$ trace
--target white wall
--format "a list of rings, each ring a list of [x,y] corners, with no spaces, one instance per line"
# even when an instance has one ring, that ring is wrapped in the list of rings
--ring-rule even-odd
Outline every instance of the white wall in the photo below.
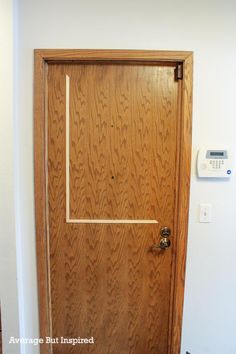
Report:
[[[15,207],[14,190],[15,190],[14,173],[14,137],[13,104],[13,5],[11,0],[1,0],[0,5],[0,51],[1,55],[0,62],[0,174],[1,188],[0,197],[0,295],[3,336],[3,346],[4,354],[7,353],[15,354],[19,353],[19,349],[18,345],[9,347],[9,336],[19,336],[18,292],[17,291],[17,272],[16,249]]]
[[[17,201],[20,224],[19,236],[21,240],[22,266],[21,280],[23,284],[20,294],[23,301],[24,316],[23,333],[26,337],[37,335],[38,327],[36,285],[34,213],[33,174],[33,48],[113,48],[193,50],[195,54],[194,75],[193,153],[193,162],[186,290],[182,346],[182,354],[187,350],[192,354],[235,354],[236,300],[236,281],[234,273],[236,266],[235,252],[236,248],[236,180],[234,175],[229,182],[218,181],[214,182],[198,181],[195,176],[195,153],[199,146],[207,144],[213,147],[219,143],[229,145],[236,152],[236,116],[235,91],[236,67],[235,63],[236,51],[236,2],[232,0],[165,1],[157,0],[99,0],[66,0],[20,0],[18,4],[19,8],[19,40],[17,112],[16,128],[18,152],[17,158],[18,168],[18,188]],[[213,203],[213,222],[209,224],[198,224],[197,215],[199,202]],[[26,347],[24,353],[31,354],[37,353],[37,349]]]

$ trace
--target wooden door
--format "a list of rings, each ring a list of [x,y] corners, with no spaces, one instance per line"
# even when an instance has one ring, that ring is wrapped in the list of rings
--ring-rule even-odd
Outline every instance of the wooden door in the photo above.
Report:
[[[173,328],[175,299],[176,263],[175,251],[178,234],[178,212],[179,174],[181,150],[181,133],[182,81],[177,79],[180,63],[160,62],[85,61],[77,62],[52,62],[47,65],[46,78],[45,177],[46,185],[45,193],[47,237],[46,252],[47,302],[40,305],[48,311],[47,324],[52,338],[60,341],[49,346],[42,346],[42,352],[57,354],[93,353],[98,354],[166,354],[170,351],[174,334]],[[167,238],[172,244],[166,249],[157,248],[163,240],[161,230],[167,226],[172,232]],[[68,339],[79,339],[83,342],[76,345],[60,343],[62,337]]]

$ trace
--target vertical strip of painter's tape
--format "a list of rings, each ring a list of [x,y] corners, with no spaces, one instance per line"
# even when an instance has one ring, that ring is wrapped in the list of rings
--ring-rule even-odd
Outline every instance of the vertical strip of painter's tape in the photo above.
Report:
[[[69,222],[70,218],[70,78],[67,74],[66,77],[66,222]]]

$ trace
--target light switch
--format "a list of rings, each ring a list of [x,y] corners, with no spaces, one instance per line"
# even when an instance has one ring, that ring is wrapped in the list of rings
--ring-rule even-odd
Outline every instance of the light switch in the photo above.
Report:
[[[210,223],[212,220],[212,205],[210,204],[200,204],[199,213],[199,222],[202,223]]]

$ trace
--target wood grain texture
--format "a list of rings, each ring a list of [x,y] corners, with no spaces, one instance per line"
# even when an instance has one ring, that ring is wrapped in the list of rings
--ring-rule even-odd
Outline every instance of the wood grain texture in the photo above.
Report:
[[[178,84],[173,80],[175,67],[107,65],[81,65],[71,66],[67,65],[65,70],[70,79],[71,87],[70,162],[70,215],[72,219],[151,219],[155,220],[165,214],[168,219],[173,212],[175,178],[173,166],[168,161],[176,161],[176,151],[173,147],[176,143],[176,119]]]
[[[168,353],[175,354],[179,353],[181,329],[187,229],[187,221],[190,167],[191,125],[191,88],[192,66],[190,53],[182,53],[179,57],[172,52],[168,60],[169,64],[175,60],[183,62],[185,73],[183,83],[178,85],[178,99],[181,104],[179,111],[179,128],[181,142],[175,166],[181,166],[180,179],[176,181],[175,190],[179,192],[175,199],[175,211],[178,205],[181,216],[180,220],[174,219],[176,212],[172,215],[176,237],[173,243],[173,253],[169,252],[154,256],[147,251],[149,245],[156,241],[160,225],[65,225],[65,220],[58,210],[65,210],[65,199],[62,195],[65,185],[65,175],[63,171],[64,157],[63,151],[65,122],[63,122],[64,81],[53,87],[54,95],[53,100],[57,102],[56,118],[49,127],[49,140],[51,130],[53,134],[48,166],[54,171],[49,177],[50,220],[55,237],[51,238],[51,227],[48,234],[45,182],[45,151],[46,137],[44,121],[46,117],[44,104],[45,90],[44,78],[46,62],[74,60],[80,61],[86,58],[90,60],[102,59],[108,60],[111,55],[111,61],[119,59],[141,61],[141,57],[148,61],[148,57],[154,55],[135,52],[81,51],[36,51],[35,119],[37,128],[36,133],[35,173],[37,236],[37,245],[40,309],[40,321],[41,335],[50,335],[50,316],[52,320],[52,335],[75,336],[94,335],[102,339],[106,346],[97,343],[97,346],[85,347],[54,346],[53,353],[102,353],[152,353],[167,354],[168,333],[173,340],[169,341]],[[155,51],[155,61],[161,62],[170,54]],[[167,307],[159,308],[160,301],[164,302],[167,293],[172,294]],[[50,346],[41,347],[41,354],[52,353]],[[170,263],[173,256],[172,274],[166,265]],[[51,263],[47,259],[47,251],[50,251]],[[185,196],[184,201],[179,197],[181,192]],[[50,315],[50,297],[52,297],[52,306]],[[148,340],[144,339],[148,327]],[[119,143],[119,133],[114,141]],[[158,341],[159,335],[163,338],[163,342]],[[181,180],[186,180],[187,184],[181,184]],[[163,328],[163,320],[168,326]],[[155,295],[162,290],[160,297]],[[54,123],[58,128],[52,129]],[[50,250],[46,246],[50,242]],[[53,198],[58,198],[57,204]],[[65,69],[60,71],[64,75]],[[49,108],[53,111],[53,104]],[[165,283],[163,279],[170,279]],[[78,335],[78,328],[82,329]],[[57,304],[63,305],[58,308]]]
[[[189,206],[190,180],[191,172],[191,155],[192,133],[192,89],[193,85],[192,81],[193,71],[193,57],[191,53],[184,63],[184,79],[182,83],[181,106],[180,135],[180,140],[181,144],[179,148],[179,181],[177,201],[177,208],[178,212],[176,216],[176,230],[178,237],[176,241],[174,268],[175,273],[173,277],[174,281],[173,298],[172,302],[173,306],[172,317],[172,321],[171,344],[169,354],[180,353],[183,309],[184,297],[185,274],[186,262],[188,228]]]
[[[110,50],[102,49],[104,50],[84,49],[36,49],[35,51],[36,55],[41,56],[44,60],[49,62],[54,61],[83,61],[87,60],[92,61],[106,60],[110,62],[114,60],[127,61],[136,61],[149,62],[153,61],[160,62],[184,62],[188,57],[192,55],[192,52],[186,51],[168,51],[146,50]]]
[[[48,225],[47,220],[46,175],[47,175],[46,168],[46,141],[47,143],[46,134],[47,130],[46,125],[46,111],[45,107],[46,91],[46,77],[47,65],[43,59],[39,54],[35,54],[35,61],[34,94],[34,162],[35,174],[34,178],[35,186],[35,215],[36,231],[37,261],[38,287],[39,310],[40,332],[40,337],[44,338],[51,335],[50,326],[50,301],[48,273],[48,238],[47,229]],[[45,354],[50,354],[50,347],[46,344],[42,344],[41,351]]]
[[[52,308],[52,337],[94,336],[97,343],[87,350],[96,353],[151,353],[157,352],[164,353],[167,349],[171,264],[171,249],[158,255],[149,252],[149,247],[159,239],[159,225],[73,225],[65,223],[65,156],[65,76],[69,75],[72,83],[71,100],[71,146],[70,165],[71,213],[74,218],[154,218],[156,215],[161,222],[173,227],[176,147],[177,101],[178,83],[174,81],[174,67],[146,67],[102,65],[70,65],[50,64],[48,76],[48,167],[50,250],[50,269]],[[69,347],[63,349],[63,353],[82,353],[85,348]],[[55,345],[54,352],[62,353],[62,347]]]

